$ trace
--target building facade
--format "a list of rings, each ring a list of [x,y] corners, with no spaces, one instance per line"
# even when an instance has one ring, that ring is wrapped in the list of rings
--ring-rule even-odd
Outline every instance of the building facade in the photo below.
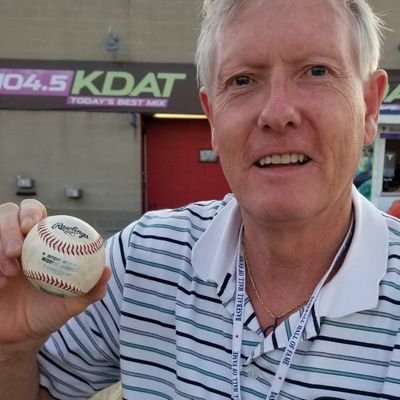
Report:
[[[107,236],[120,229],[148,209],[178,206],[193,200],[220,197],[229,190],[211,148],[208,123],[201,119],[156,120],[154,114],[200,114],[193,61],[201,14],[201,0],[15,0],[1,0],[0,9],[0,202],[10,201],[19,202],[24,198],[33,196],[42,201],[52,214],[73,214],[86,220]],[[381,115],[377,143],[370,158],[370,198],[384,209],[400,192],[397,188],[397,172],[400,186],[400,141],[396,135],[386,136],[381,133],[400,134],[400,113],[395,103],[400,102],[400,90],[396,91],[397,72],[400,68],[398,26],[400,19],[400,2],[396,0],[375,0],[370,3],[381,13],[388,27],[382,65],[393,76],[386,113]],[[393,151],[396,155],[394,166],[384,161]]]
[[[140,63],[152,73],[151,65],[174,63],[192,66],[201,5],[199,0],[87,0],[83,1],[69,0],[3,0],[0,5],[0,80],[2,91],[0,97],[0,201],[20,201],[24,198],[33,196],[44,202],[52,214],[72,214],[85,219],[107,236],[140,215],[145,209],[145,176],[142,118],[135,107],[110,108],[106,110],[100,107],[60,107],[58,92],[67,81],[61,70],[72,71],[85,70],[84,61],[97,62],[96,70],[117,66],[117,72]],[[38,76],[38,72],[49,71],[46,76]],[[35,87],[36,78],[41,86]],[[174,177],[170,176],[172,189]]]

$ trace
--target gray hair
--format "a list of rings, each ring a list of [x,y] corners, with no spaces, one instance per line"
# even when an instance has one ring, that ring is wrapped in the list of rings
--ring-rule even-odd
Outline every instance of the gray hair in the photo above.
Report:
[[[383,26],[383,22],[374,12],[366,0],[334,0],[346,8],[347,11],[354,22],[355,30],[355,49],[358,57],[359,69],[360,74],[363,80],[367,80],[368,78],[378,67],[381,55],[381,43]],[[196,55],[197,75],[199,84],[209,90],[211,89],[212,79],[212,69],[215,62],[215,55],[216,39],[217,33],[244,4],[247,0],[203,0],[203,18],[200,35],[198,39]]]

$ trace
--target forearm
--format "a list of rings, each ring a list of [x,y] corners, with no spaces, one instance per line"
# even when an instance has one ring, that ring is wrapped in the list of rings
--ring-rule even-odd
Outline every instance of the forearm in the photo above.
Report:
[[[0,400],[7,400],[11,399],[16,400],[35,400],[39,399],[39,378],[38,367],[36,359],[36,353],[29,353],[22,355],[14,355],[9,354],[5,355],[0,355]],[[40,397],[40,399],[51,399],[45,395]]]

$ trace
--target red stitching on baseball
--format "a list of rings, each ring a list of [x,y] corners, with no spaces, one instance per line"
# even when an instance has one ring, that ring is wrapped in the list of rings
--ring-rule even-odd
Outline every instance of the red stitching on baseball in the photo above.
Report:
[[[24,269],[24,272],[27,277],[39,281],[43,282],[64,290],[68,292],[73,293],[79,295],[86,294],[83,290],[71,284],[49,275],[44,273],[28,269]]]
[[[60,251],[61,245],[62,247],[62,242],[60,240],[56,240],[54,243],[54,248],[58,251]]]
[[[43,239],[44,240],[47,245],[49,241],[51,237],[51,236],[50,234],[46,232],[45,234],[44,232]]]
[[[57,239],[53,237],[49,239],[48,244],[49,246],[55,250],[55,244],[57,240]]]
[[[103,238],[99,235],[95,240],[90,243],[82,244],[71,244],[63,241],[55,237],[43,220],[37,228],[40,238],[50,247],[59,252],[70,255],[82,255],[82,256],[95,254],[97,252],[103,247]]]

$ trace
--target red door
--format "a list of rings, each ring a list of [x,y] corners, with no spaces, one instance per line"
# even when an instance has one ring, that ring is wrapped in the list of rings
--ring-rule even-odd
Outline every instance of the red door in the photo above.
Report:
[[[188,203],[201,200],[220,199],[230,191],[221,169],[219,162],[200,162],[200,153],[204,156],[210,155],[211,145],[210,129],[207,120],[172,120],[149,118],[145,118],[143,122],[144,141],[145,197],[144,201],[145,211],[154,209],[179,207]]]

